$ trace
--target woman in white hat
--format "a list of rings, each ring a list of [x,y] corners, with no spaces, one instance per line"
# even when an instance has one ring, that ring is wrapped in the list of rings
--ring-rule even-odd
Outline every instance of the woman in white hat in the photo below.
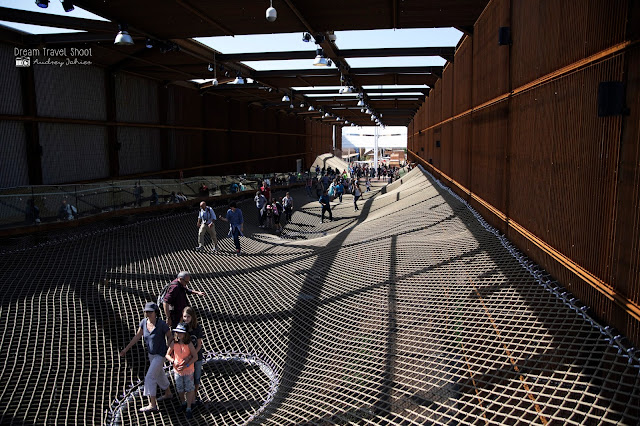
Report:
[[[157,402],[172,397],[169,380],[163,370],[164,359],[167,352],[168,346],[172,338],[172,332],[168,325],[158,316],[159,310],[158,306],[152,302],[148,302],[144,308],[145,318],[141,321],[137,332],[128,345],[120,352],[120,356],[124,357],[128,350],[143,337],[149,355],[150,366],[145,377],[144,388],[144,395],[149,396],[149,404],[139,410],[142,412],[158,412]],[[156,398],[157,389],[158,385],[164,391],[164,395],[159,398]]]

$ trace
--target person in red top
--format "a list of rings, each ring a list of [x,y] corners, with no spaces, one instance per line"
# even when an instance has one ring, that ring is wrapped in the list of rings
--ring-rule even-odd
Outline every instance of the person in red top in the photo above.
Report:
[[[178,324],[181,320],[182,313],[185,307],[189,305],[187,298],[187,294],[195,294],[201,296],[206,295],[202,292],[193,290],[187,287],[190,280],[190,272],[183,271],[179,273],[177,278],[170,285],[164,297],[163,307],[167,320],[167,324],[172,327]]]
[[[260,189],[263,195],[264,195],[268,202],[271,202],[271,190],[269,186],[266,181],[263,181],[263,185]]]

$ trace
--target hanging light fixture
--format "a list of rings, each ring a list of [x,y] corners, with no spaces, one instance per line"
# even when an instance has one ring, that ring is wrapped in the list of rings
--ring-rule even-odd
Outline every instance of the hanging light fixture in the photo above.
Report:
[[[214,79],[212,80],[212,84],[213,86],[217,86],[219,83],[217,78],[217,74],[216,59],[215,54],[214,52],[213,64],[212,68],[210,63],[209,66],[209,71],[213,71],[214,73]]]
[[[290,109],[293,109],[294,107],[293,103],[292,103],[289,105]]]
[[[74,10],[74,6],[72,1],[70,0],[61,0],[62,5],[65,12],[70,12]]]
[[[211,63],[209,63],[207,68],[209,72],[213,72],[215,68],[213,67]]]
[[[119,24],[118,27],[119,27],[119,31],[115,39],[114,44],[119,45],[134,45],[133,39],[132,38],[129,34],[127,30],[127,25],[125,24]]]
[[[371,112],[369,108],[366,108],[365,112],[367,113],[365,114],[371,114]]]
[[[43,8],[47,8],[49,3],[49,0],[36,0],[35,3],[38,7]]]
[[[327,118],[330,116],[328,112],[324,114],[324,117]]]
[[[316,57],[314,60],[313,65],[316,66],[326,66],[324,67],[330,66],[330,64],[326,57],[324,55],[323,50],[318,44],[316,51]]]
[[[290,99],[288,95],[286,93],[282,98],[282,102],[290,102]]]
[[[301,102],[299,106],[300,108],[304,108],[305,107],[305,103],[303,102]]]
[[[314,109],[313,105],[310,105],[308,109],[309,112],[311,112],[315,111],[315,107]]]
[[[358,107],[363,107],[364,105],[364,101],[361,99],[360,99],[357,104]]]
[[[236,84],[240,85],[245,84],[245,80],[243,78],[240,73],[237,73],[237,75],[232,84]]]
[[[277,12],[275,8],[273,8],[272,0],[270,2],[270,6],[266,11],[266,17],[267,21],[272,22],[274,22],[277,18]]]

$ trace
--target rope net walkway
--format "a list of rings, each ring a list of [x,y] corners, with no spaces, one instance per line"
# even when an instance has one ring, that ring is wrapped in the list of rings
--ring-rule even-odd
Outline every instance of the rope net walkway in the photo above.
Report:
[[[0,372],[0,424],[151,424],[174,425],[311,424],[414,425],[437,424],[638,424],[640,420],[640,372],[636,354],[614,331],[595,323],[581,305],[487,227],[466,205],[418,168],[394,183],[365,194],[355,212],[350,194],[334,206],[334,221],[320,224],[320,205],[300,191],[293,191],[296,208],[281,237],[257,227],[256,209],[251,199],[239,205],[245,215],[247,237],[242,239],[244,255],[236,258],[232,240],[220,238],[222,254],[196,252],[196,211],[84,228],[46,240],[23,239],[4,242],[0,256],[0,280],[5,284],[0,310],[4,358]],[[190,286],[207,294],[190,298],[203,324],[207,357],[200,392],[203,403],[188,421],[175,399],[159,403],[160,414],[142,414],[137,410],[147,402],[140,389],[149,362],[140,342],[123,359],[117,355],[134,335],[146,301],[154,301],[162,288],[182,269],[193,273]],[[226,223],[217,221],[218,236],[226,235]]]

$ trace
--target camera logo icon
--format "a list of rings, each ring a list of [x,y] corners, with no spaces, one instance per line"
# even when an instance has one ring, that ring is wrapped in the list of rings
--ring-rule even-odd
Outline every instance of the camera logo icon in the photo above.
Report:
[[[30,67],[31,63],[30,57],[16,57],[16,67]]]

